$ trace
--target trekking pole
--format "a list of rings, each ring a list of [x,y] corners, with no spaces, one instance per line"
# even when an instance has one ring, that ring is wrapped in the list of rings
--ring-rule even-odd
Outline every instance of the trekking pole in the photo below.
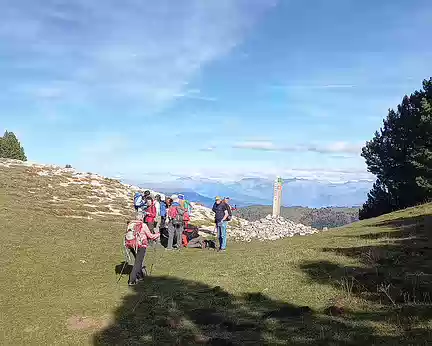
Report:
[[[126,267],[130,262],[130,255],[128,252],[128,250],[125,245],[124,238],[123,241],[122,253],[124,256],[124,262],[122,268],[120,272],[119,279],[118,277],[117,284],[118,284],[122,277],[125,269]]]
[[[126,261],[125,261],[121,270],[119,277],[117,281],[117,285],[122,277],[124,269],[127,263]]]

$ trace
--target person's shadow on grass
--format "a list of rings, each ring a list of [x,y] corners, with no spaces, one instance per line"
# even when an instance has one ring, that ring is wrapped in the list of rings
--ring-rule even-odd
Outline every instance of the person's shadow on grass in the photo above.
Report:
[[[429,324],[432,319],[432,215],[426,215],[401,217],[397,219],[381,221],[371,225],[379,232],[361,232],[342,236],[361,239],[360,244],[356,246],[325,247],[321,249],[324,254],[330,253],[356,260],[348,265],[342,260],[335,262],[324,260],[304,261],[299,266],[309,278],[311,282],[333,287],[342,290],[347,299],[334,308],[340,310],[348,310],[350,300],[359,301],[369,306],[369,311],[344,311],[344,315],[352,314],[358,322],[368,322],[372,324],[380,324],[388,329],[387,333],[399,334],[399,340],[395,339],[394,344],[405,345],[427,345],[432,338],[432,329]]]
[[[367,325],[356,325],[336,317],[326,316],[313,311],[307,306],[302,307],[272,299],[260,293],[252,293],[235,296],[228,293],[219,287],[210,287],[201,283],[169,277],[148,276],[143,282],[131,288],[131,293],[125,297],[123,303],[115,312],[115,321],[105,329],[96,333],[93,338],[94,345],[264,345],[268,344],[299,345],[356,345],[373,344],[375,340],[373,330]],[[388,341],[390,345],[394,340],[379,340],[383,343]]]

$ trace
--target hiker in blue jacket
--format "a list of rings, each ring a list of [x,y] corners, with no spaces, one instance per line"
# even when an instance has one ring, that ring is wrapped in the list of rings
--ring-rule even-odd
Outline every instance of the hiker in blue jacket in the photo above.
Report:
[[[146,198],[145,198],[147,191],[144,193],[144,197],[141,193],[142,192],[136,192],[134,198],[134,206],[136,213],[136,220],[143,220],[145,215],[145,209],[147,209]]]
[[[215,221],[217,230],[217,234],[219,241],[219,251],[225,252],[227,243],[227,220],[229,216],[229,212],[226,204],[222,202],[222,197],[217,196],[214,204],[212,210],[215,214]]]
[[[159,214],[157,219],[156,232],[157,232],[161,229],[165,228],[166,217],[167,211],[167,204],[165,200],[162,200],[160,195],[158,193],[155,197],[155,199],[159,204]]]

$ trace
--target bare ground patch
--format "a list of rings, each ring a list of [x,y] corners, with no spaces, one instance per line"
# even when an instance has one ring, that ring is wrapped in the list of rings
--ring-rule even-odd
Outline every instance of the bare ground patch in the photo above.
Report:
[[[97,318],[91,317],[89,316],[75,315],[70,317],[67,321],[67,329],[70,330],[90,330],[88,329],[97,330],[102,329],[108,327],[113,320],[108,315]]]

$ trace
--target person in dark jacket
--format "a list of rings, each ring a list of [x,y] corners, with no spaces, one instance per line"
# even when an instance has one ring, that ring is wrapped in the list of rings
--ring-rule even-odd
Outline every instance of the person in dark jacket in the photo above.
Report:
[[[225,251],[227,244],[227,219],[229,218],[229,214],[227,206],[223,202],[221,197],[217,196],[214,204],[212,210],[215,214],[215,221],[217,230],[217,234],[219,241],[219,251]]]

